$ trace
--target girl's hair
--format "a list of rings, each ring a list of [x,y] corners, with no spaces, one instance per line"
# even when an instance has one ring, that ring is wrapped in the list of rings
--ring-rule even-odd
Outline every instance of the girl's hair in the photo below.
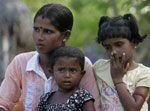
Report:
[[[61,32],[63,32],[69,30],[71,31],[72,30],[73,22],[73,15],[69,8],[66,7],[60,4],[55,4],[51,3],[53,4],[47,4],[40,8],[36,14],[35,13],[34,21],[35,23],[35,21],[38,16],[42,16],[44,19],[44,17],[49,19],[51,21],[52,25],[53,25]]]
[[[135,44],[139,44],[141,42],[145,39],[146,35],[142,36],[139,33],[139,31],[137,23],[135,17],[131,14],[126,14],[122,16],[113,17],[103,16],[100,18],[99,25],[97,41],[99,43],[103,42],[105,39],[110,38],[120,38],[120,37],[128,39],[129,41],[135,43]]]
[[[83,52],[79,49],[74,47],[66,46],[62,46],[64,47],[59,47],[55,49],[52,53],[49,54],[49,59],[50,61],[49,62],[52,69],[53,69],[53,67],[60,56],[61,57],[73,57],[77,59],[77,61],[79,64],[81,68],[82,71],[84,69],[84,65],[85,59]]]

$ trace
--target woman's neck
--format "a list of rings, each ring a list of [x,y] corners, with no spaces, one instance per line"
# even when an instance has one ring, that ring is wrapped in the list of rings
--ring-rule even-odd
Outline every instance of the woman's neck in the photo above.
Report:
[[[48,56],[45,54],[39,54],[39,63],[41,67],[42,68],[44,73],[45,73],[45,74],[48,79],[51,75],[47,67],[48,62],[49,60],[48,61]]]
[[[46,64],[48,60],[48,56],[45,54],[39,54],[39,61],[40,65],[46,65]]]

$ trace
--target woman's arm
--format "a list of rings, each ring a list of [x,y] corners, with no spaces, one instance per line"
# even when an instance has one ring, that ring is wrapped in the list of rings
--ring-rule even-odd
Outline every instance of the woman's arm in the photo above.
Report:
[[[94,98],[95,100],[94,104],[96,111],[100,111],[100,97],[98,87],[96,81],[95,74],[94,74],[91,61],[86,57],[85,58],[85,69],[84,69],[86,72],[81,80],[80,84],[80,88],[81,87],[89,91]]]

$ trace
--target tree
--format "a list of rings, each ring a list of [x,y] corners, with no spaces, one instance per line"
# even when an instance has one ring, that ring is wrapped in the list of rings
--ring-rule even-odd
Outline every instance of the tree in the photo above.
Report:
[[[26,46],[25,44],[30,40],[29,36],[28,36],[31,31],[29,30],[28,26],[30,23],[30,16],[28,15],[28,11],[27,7],[20,2],[21,1],[15,0],[0,0],[0,27],[0,51],[1,49],[0,58],[0,63],[1,67],[0,72],[0,80],[2,80],[4,75],[4,72],[6,67],[10,61],[16,54],[16,53],[20,51],[17,49],[21,49],[23,47],[24,51]]]

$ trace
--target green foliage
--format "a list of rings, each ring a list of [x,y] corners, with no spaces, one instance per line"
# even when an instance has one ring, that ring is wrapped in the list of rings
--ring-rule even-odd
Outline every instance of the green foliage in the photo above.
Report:
[[[33,17],[36,11],[43,5],[47,3],[60,3],[65,5],[71,9],[73,13],[74,17],[74,24],[71,36],[68,42],[69,46],[70,45],[76,46],[80,48],[85,52],[89,50],[89,48],[93,48],[91,53],[94,55],[97,55],[103,51],[101,46],[96,43],[96,39],[98,27],[99,18],[104,15],[107,16],[113,16],[117,14],[118,15],[122,15],[126,13],[133,13],[136,17],[138,21],[139,27],[140,25],[140,30],[142,34],[146,33],[150,33],[150,25],[149,27],[150,19],[150,0],[36,0],[38,1],[32,0],[22,0],[29,8],[31,11],[31,13],[32,17]],[[93,47],[94,45],[94,49]]]

